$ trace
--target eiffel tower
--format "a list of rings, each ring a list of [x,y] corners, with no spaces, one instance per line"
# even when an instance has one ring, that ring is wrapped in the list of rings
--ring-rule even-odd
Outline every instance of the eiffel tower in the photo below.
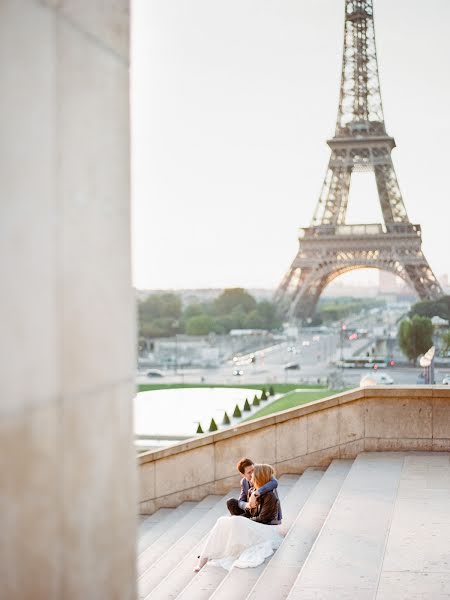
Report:
[[[310,318],[314,313],[317,302],[324,288],[339,275],[359,268],[376,268],[388,271],[400,277],[415,290],[421,300],[432,300],[442,295],[442,290],[421,249],[421,227],[409,221],[392,161],[391,152],[395,145],[394,138],[386,134],[380,90],[374,28],[373,0],[345,0],[345,22],[342,70],[338,113],[335,136],[327,142],[331,150],[331,156],[319,200],[310,227],[300,229],[299,251],[274,296],[282,311],[291,318]],[[353,171],[374,171],[384,224],[345,224],[351,176]]]

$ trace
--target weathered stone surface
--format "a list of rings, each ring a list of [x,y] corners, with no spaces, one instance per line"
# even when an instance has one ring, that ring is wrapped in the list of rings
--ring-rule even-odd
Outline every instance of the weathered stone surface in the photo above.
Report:
[[[403,398],[389,397],[384,397],[379,399],[370,399],[365,402],[365,436],[369,438],[404,438],[423,439],[432,437],[432,398],[408,397]]]
[[[364,443],[364,449],[368,452],[393,451],[401,452],[412,451],[431,451],[433,448],[433,441],[430,439],[404,438],[365,438]]]
[[[2,390],[0,406],[0,416],[15,414],[27,407],[40,404],[46,405],[58,397],[60,383],[59,324],[56,318],[59,308],[57,295],[58,275],[54,262],[58,251],[58,242],[56,233],[58,205],[54,192],[54,158],[55,154],[53,110],[55,105],[54,90],[53,18],[44,7],[35,4],[5,0],[0,5],[0,88],[2,108],[0,112],[0,258],[2,320],[0,354],[0,377]],[[33,289],[33,301],[28,302]],[[30,110],[31,99],[34,110]]]
[[[276,436],[275,427],[272,426],[242,434],[235,437],[220,441],[215,443],[215,478],[220,479],[234,475],[236,472],[236,463],[244,456],[248,456],[256,462],[267,463],[271,464],[275,463],[276,455],[275,447],[276,443]]]
[[[141,503],[149,498],[153,499],[156,495],[155,480],[155,462],[151,462],[142,464],[139,469],[139,498],[141,499]]]
[[[86,0],[39,0],[47,5],[59,10],[59,15],[64,19],[75,29],[79,30],[87,39],[91,39],[91,43],[102,47],[108,51],[116,54],[124,60],[128,60],[129,52],[129,24],[130,17],[129,0],[107,0],[107,2],[90,2]]]
[[[215,479],[214,446],[210,445],[198,449],[162,459],[155,464],[155,493],[157,498],[162,496],[208,483],[212,483]]]
[[[364,402],[362,400],[344,404],[339,407],[339,444],[346,444],[364,438]]]
[[[134,544],[129,534],[135,527],[135,513],[134,506],[136,487],[131,429],[128,417],[129,410],[130,386],[115,386],[92,395],[71,399],[64,408],[62,427],[64,444],[63,500],[64,504],[63,523],[65,569],[63,583],[64,597],[71,598],[81,594],[85,597],[93,597],[101,581],[116,581],[116,589],[127,590],[127,579],[134,571]],[[91,569],[92,563],[96,565],[95,575]]]
[[[135,545],[136,460],[133,446],[131,408],[134,386],[135,354],[134,298],[131,285],[129,196],[129,93],[127,60],[76,26],[75,20],[57,10],[58,1],[6,0],[0,3],[0,92],[2,97],[0,151],[0,278],[9,283],[2,288],[2,348],[0,356],[0,377],[2,384],[0,431],[1,441],[0,596],[10,599],[129,600],[135,597],[134,553]],[[119,3],[105,0],[95,9],[103,32],[118,24],[117,11],[110,17],[109,7]],[[93,13],[86,2],[77,5],[78,21],[90,22]],[[120,29],[128,29],[128,19],[120,21]]]
[[[450,403],[448,398],[437,397],[432,399],[433,421],[433,438],[441,439],[450,438]]]
[[[287,473],[296,474],[303,473],[307,468],[314,467],[320,467],[320,468],[329,466],[332,460],[340,458],[339,446],[335,446],[324,450],[317,451],[312,453],[308,453],[302,456],[277,463],[277,472],[281,474]]]
[[[344,459],[353,459],[357,457],[360,453],[365,451],[365,440],[361,439],[353,442],[344,443],[339,446],[339,458]]]
[[[77,31],[59,19],[57,34],[58,61],[61,71],[57,81],[57,93],[59,105],[59,137],[61,141],[58,192],[62,221],[60,225],[64,231],[61,259],[64,267],[61,277],[63,310],[62,314],[65,337],[63,356],[63,386],[65,394],[76,394],[113,381],[121,382],[133,372],[135,363],[135,331],[129,316],[134,314],[135,300],[130,281],[129,222],[129,124],[128,69],[116,59],[90,43]],[[105,352],[105,340],[108,340],[108,352]],[[114,337],[110,334],[114,322]],[[76,110],[77,119],[72,118]]]
[[[339,445],[339,407],[333,407],[326,410],[322,410],[312,413],[307,416],[307,447],[308,453],[314,452],[334,447]]]
[[[306,454],[307,450],[307,417],[302,417],[276,424],[276,462],[279,463]]]

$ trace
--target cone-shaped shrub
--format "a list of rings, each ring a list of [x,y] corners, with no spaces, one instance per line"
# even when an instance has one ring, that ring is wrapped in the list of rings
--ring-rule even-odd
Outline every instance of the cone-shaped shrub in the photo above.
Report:
[[[205,433],[204,432],[202,428],[200,423],[199,422],[196,433],[199,434]]]
[[[268,398],[265,388],[263,388],[261,396],[261,400],[264,401],[268,399]]]
[[[237,403],[236,405],[233,413],[233,417],[235,418],[239,418],[243,415],[242,414],[240,409]]]
[[[245,401],[243,410],[246,411],[251,411],[251,409],[250,405],[248,401],[248,399],[245,400]]]
[[[214,419],[212,417],[209,429],[209,432],[217,431],[218,429],[218,428]]]
[[[270,396],[274,396],[275,394],[275,392],[273,386],[270,386],[269,389],[269,394]]]
[[[230,424],[230,420],[228,416],[227,412],[225,412],[224,415],[222,422],[223,425],[228,425]]]
[[[260,405],[260,401],[258,397],[255,394],[253,401],[253,403],[251,403],[255,406],[259,406]]]

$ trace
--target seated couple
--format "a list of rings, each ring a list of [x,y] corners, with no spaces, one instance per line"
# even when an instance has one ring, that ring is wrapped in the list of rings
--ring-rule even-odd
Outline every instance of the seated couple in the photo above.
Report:
[[[198,564],[194,571],[199,571],[209,560],[212,564],[230,570],[233,566],[241,568],[255,567],[259,565],[278,548],[282,541],[282,537],[279,531],[282,516],[280,503],[277,492],[278,483],[274,476],[274,470],[272,466],[265,464],[254,464],[249,458],[242,458],[237,465],[237,469],[243,476],[241,480],[241,491],[239,499],[232,498],[227,501],[227,506],[231,516],[219,518],[208,536],[200,555]]]

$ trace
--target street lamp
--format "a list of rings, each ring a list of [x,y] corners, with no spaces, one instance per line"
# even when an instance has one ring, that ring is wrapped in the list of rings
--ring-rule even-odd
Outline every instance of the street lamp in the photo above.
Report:
[[[346,323],[341,325],[340,336],[340,355],[341,367],[343,367],[343,339],[344,333],[347,329]]]
[[[421,358],[419,362],[421,367],[425,369],[425,384],[435,384],[434,373],[434,368],[435,348],[433,345]]]
[[[177,333],[176,329],[177,329],[179,325],[179,323],[177,320],[173,320],[175,321],[172,321],[172,327],[175,331],[175,352],[174,371],[175,376],[177,373],[178,352]]]

